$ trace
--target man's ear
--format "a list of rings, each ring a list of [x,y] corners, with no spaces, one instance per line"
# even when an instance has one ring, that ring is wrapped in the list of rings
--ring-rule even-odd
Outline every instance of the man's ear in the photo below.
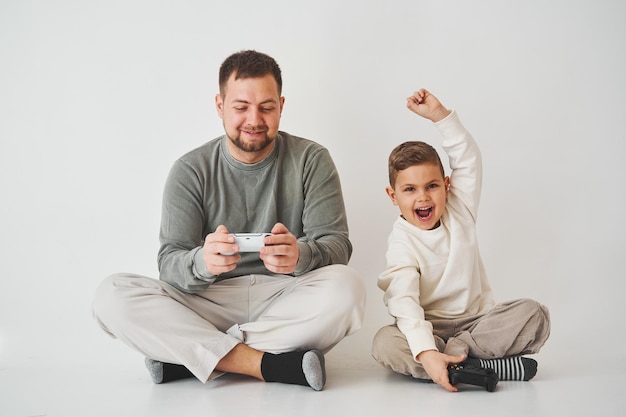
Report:
[[[223,105],[224,107],[223,97],[220,95],[222,94],[216,94],[215,99],[215,101],[216,109],[220,118],[223,118]]]
[[[387,194],[391,200],[394,205],[398,205],[395,195],[395,191],[394,190],[391,186],[387,186],[385,190]]]
[[[285,99],[284,97],[280,97],[279,104],[280,113],[282,116],[282,112],[284,107]]]

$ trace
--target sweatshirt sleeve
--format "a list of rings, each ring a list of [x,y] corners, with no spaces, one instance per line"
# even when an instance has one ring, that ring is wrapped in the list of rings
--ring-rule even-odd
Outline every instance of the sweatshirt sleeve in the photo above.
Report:
[[[304,209],[302,214],[303,236],[298,238],[300,255],[294,274],[297,276],[321,267],[333,264],[348,264],[352,251],[352,246],[349,239],[348,226],[341,186],[338,172],[328,151],[324,147],[319,147],[312,152],[304,166]]]
[[[473,218],[475,223],[477,219],[478,209],[481,194],[482,176],[482,162],[480,150],[472,136],[465,128],[461,122],[455,110],[449,116],[435,124],[442,137],[442,146],[449,159],[449,164],[452,171],[450,178],[451,192],[457,196]]]
[[[396,239],[393,232],[389,239],[387,254],[387,269],[379,276],[378,285],[384,292],[384,302],[388,309],[390,315],[394,317],[398,328],[406,338],[413,357],[417,362],[417,355],[424,351],[431,350],[437,350],[433,335],[433,329],[431,323],[426,320],[424,311],[420,304],[420,269],[415,256],[404,242],[400,239]]]
[[[203,236],[205,223],[203,207],[203,200],[201,176],[196,173],[193,168],[180,159],[173,165],[166,182],[163,197],[160,233],[160,247],[158,255],[158,262],[160,279],[185,292],[200,292],[207,288],[217,278],[207,270],[202,257]]]

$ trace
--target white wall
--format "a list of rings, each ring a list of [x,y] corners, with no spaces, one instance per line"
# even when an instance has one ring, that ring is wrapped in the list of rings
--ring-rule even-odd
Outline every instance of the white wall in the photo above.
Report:
[[[365,328],[336,347],[337,363],[368,362],[371,337],[378,327],[389,322],[375,279],[384,266],[385,239],[398,212],[385,195],[387,154],[401,141],[418,138],[439,145],[435,129],[405,108],[405,97],[422,86],[431,90],[446,105],[456,109],[483,149],[485,178],[479,227],[482,253],[498,300],[532,296],[551,307],[554,336],[545,349],[556,357],[562,349],[603,349],[624,359],[624,337],[611,345],[597,342],[620,328],[618,318],[626,313],[622,298],[624,234],[626,123],[625,4],[620,1],[386,1],[374,6],[362,1],[266,2],[152,1],[31,1],[5,0],[0,2],[0,337],[0,366],[49,359],[86,363],[102,354],[113,363],[142,364],[137,356],[119,342],[109,341],[91,320],[90,301],[97,283],[111,272],[130,271],[155,276],[162,185],[173,161],[182,154],[223,132],[213,104],[219,64],[233,51],[254,48],[274,56],[283,69],[286,103],[281,129],[322,142],[330,150],[341,173],[355,251],[351,264],[362,272],[370,293]]]

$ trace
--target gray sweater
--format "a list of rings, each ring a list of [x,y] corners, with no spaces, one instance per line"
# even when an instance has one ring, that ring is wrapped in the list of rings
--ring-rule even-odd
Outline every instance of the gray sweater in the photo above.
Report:
[[[264,267],[257,253],[244,253],[236,269],[218,276],[211,274],[204,263],[202,253],[204,238],[223,223],[230,232],[269,232],[276,222],[282,222],[298,240],[300,255],[293,275],[297,276],[320,267],[332,264],[347,264],[352,252],[339,176],[327,149],[312,141],[279,132],[273,150],[264,160],[254,164],[246,164],[236,161],[227,150],[227,137],[221,136],[186,154],[175,162],[167,179],[164,191],[158,260],[161,279],[186,292],[201,292],[212,283],[223,279],[250,274],[273,274]]]

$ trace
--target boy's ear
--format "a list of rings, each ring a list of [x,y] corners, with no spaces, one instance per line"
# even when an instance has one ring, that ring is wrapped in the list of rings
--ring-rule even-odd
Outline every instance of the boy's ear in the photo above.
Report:
[[[398,205],[397,201],[395,197],[395,193],[394,189],[390,186],[387,186],[386,188],[386,192],[389,197],[392,201],[394,205]]]
[[[449,191],[450,187],[450,177],[448,176],[447,175],[444,179],[445,186],[446,190],[446,194]]]

